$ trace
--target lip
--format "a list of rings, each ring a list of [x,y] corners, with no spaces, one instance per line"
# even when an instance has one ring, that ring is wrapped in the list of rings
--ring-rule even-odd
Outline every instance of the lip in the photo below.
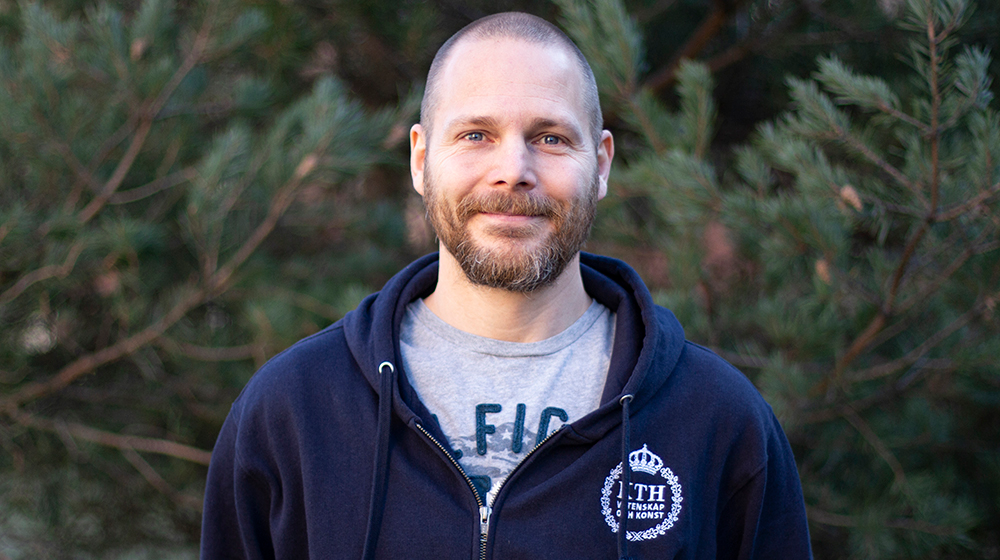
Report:
[[[519,222],[527,221],[538,218],[542,216],[515,214],[481,212],[479,215],[492,219],[504,221]]]

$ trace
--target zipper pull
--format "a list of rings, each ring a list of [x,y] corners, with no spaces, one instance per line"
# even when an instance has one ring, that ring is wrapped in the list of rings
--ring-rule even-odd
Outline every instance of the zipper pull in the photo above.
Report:
[[[489,521],[492,509],[490,506],[480,506],[481,532],[481,536],[484,540],[488,535]]]

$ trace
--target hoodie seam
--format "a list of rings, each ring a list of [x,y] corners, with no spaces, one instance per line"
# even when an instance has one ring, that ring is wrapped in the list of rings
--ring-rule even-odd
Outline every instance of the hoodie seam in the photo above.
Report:
[[[751,474],[747,476],[747,479],[738,485],[726,498],[722,510],[723,512],[735,496],[745,489],[748,485],[758,478],[766,469],[767,461],[765,460],[762,464],[757,467]]]
[[[236,413],[234,425],[236,430],[235,436],[233,443],[234,451],[233,455],[236,470],[264,488],[268,488],[270,485],[266,478],[256,471],[249,468],[243,458],[245,453],[243,447],[240,443],[240,434],[243,423],[242,418],[242,405]]]

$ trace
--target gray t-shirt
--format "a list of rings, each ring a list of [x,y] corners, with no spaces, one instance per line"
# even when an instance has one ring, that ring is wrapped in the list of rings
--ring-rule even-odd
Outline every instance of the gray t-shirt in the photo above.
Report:
[[[527,343],[502,341],[470,334],[450,326],[438,317],[419,299],[408,305],[402,324],[400,343],[403,363],[408,379],[420,398],[437,418],[461,465],[490,505],[504,479],[528,453],[550,433],[596,409],[599,405],[609,366],[615,326],[615,314],[595,301],[581,317],[563,332],[542,341]]]

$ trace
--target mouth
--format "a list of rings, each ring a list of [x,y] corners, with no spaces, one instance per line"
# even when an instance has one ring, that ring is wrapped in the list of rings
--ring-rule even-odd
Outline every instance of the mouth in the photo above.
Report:
[[[528,218],[545,217],[541,214],[526,213],[510,212],[505,212],[487,211],[485,210],[478,213],[489,216],[501,217],[514,218]]]
[[[511,225],[522,224],[526,224],[540,218],[544,218],[544,216],[536,215],[499,212],[486,212],[484,211],[477,214],[493,222],[497,222]]]

